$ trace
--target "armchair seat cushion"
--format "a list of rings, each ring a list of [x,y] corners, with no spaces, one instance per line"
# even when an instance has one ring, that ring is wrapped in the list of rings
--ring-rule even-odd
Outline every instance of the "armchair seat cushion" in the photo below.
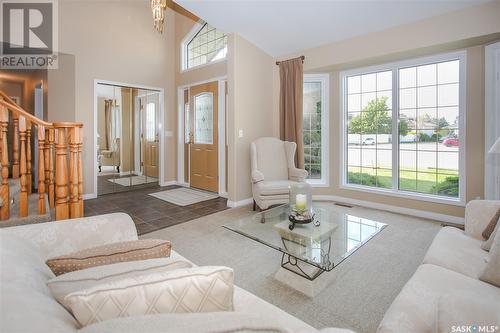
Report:
[[[287,180],[274,180],[272,181],[264,181],[260,182],[255,185],[258,191],[261,196],[265,196],[286,195],[288,198],[289,191],[289,187],[293,184],[298,184],[298,182]]]

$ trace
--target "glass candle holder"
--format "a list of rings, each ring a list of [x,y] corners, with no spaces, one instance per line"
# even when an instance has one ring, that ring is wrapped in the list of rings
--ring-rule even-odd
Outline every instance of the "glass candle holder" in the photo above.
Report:
[[[304,183],[293,184],[290,188],[289,197],[289,204],[291,212],[293,212],[299,215],[303,215],[306,213],[312,213],[312,189],[310,184],[304,182]]]

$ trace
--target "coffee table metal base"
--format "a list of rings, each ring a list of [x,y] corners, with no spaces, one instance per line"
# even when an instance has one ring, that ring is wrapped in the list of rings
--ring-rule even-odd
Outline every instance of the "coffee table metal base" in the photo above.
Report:
[[[287,254],[283,253],[281,261],[281,267],[293,273],[310,281],[312,281],[324,272],[324,270],[318,268]]]

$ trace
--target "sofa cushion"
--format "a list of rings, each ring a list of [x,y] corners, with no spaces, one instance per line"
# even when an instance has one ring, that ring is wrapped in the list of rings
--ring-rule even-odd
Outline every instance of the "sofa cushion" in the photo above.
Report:
[[[496,232],[495,239],[494,237],[493,243],[490,250],[490,255],[488,259],[487,264],[480,276],[480,280],[490,283],[500,288],[500,232]]]
[[[70,308],[73,314],[80,324],[84,326],[97,322],[119,317],[133,316],[164,313],[183,313],[233,311],[234,279],[234,274],[232,269],[225,267],[205,266],[136,276],[106,283],[89,289],[72,293],[65,297],[64,301]]]
[[[378,333],[398,333],[403,332],[410,333],[414,332],[423,333],[434,333],[435,329],[438,303],[440,297],[448,294],[461,295],[462,293],[466,295],[472,290],[476,299],[487,298],[500,298],[500,289],[489,284],[442,267],[427,264],[423,264],[417,270],[393,302],[387,311],[378,329]]]
[[[55,276],[44,263],[44,259],[38,247],[33,245],[22,238],[2,232],[0,238],[0,332],[69,332],[76,331],[78,325],[74,318],[62,307],[55,301],[46,285],[47,280]]]
[[[47,285],[57,301],[67,307],[68,305],[64,303],[64,299],[67,295],[77,291],[88,289],[110,281],[114,281],[134,276],[183,268],[191,268],[192,264],[184,260],[168,258],[158,258],[154,259],[118,263],[107,265],[94,267],[67,273],[56,277],[47,281]]]
[[[298,182],[286,180],[275,180],[273,181],[263,181],[256,184],[255,185],[259,192],[259,195],[264,196],[285,195],[288,199],[289,191],[289,187],[293,184],[298,184]]]
[[[86,249],[47,260],[47,264],[56,275],[62,274],[82,269],[98,266],[111,264],[119,262],[125,262],[155,258],[169,257],[171,249],[171,244],[169,241],[157,239],[146,239],[142,240],[120,242]]]
[[[437,333],[448,333],[453,331],[453,327],[489,326],[500,326],[500,299],[491,297],[477,298],[474,294],[470,293],[469,295],[454,295],[450,294],[440,297],[438,302],[437,321]]]
[[[487,257],[488,253],[481,249],[482,241],[465,235],[463,231],[457,228],[449,227],[443,227],[434,239],[423,261],[426,264],[432,264],[440,266],[477,279],[486,266],[485,258]]]
[[[231,312],[220,312],[216,313],[171,314],[163,314],[115,319],[105,321],[88,326],[80,331],[82,333],[93,333],[110,332],[133,333],[143,332],[158,333],[190,333],[194,332],[201,333],[233,333],[241,332],[292,333],[299,332],[287,326],[287,322],[274,317],[268,314],[254,314]],[[309,333],[316,332],[315,331],[306,331]]]

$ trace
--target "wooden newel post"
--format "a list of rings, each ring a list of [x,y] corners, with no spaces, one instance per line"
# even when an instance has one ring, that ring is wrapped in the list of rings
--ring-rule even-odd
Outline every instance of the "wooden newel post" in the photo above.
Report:
[[[38,193],[39,197],[38,202],[38,212],[41,216],[46,213],[45,196],[45,127],[38,125],[38,145],[39,143],[38,150],[39,150],[38,157]]]
[[[21,115],[18,120],[19,125],[20,145],[20,182],[21,190],[20,188],[19,209],[19,217],[24,217],[28,216],[28,202],[27,179],[27,173],[26,150],[26,119]]]
[[[66,139],[66,130],[64,127],[56,128],[57,141],[55,146],[56,150],[55,173],[55,204],[56,220],[69,219],[68,189],[67,150],[68,149]]]
[[[0,124],[1,146],[1,156],[0,154],[1,162],[1,169],[2,181],[0,191],[0,196],[3,202],[3,204],[0,210],[0,220],[6,220],[10,218],[10,201],[9,184],[8,180],[9,176],[8,146],[7,138],[8,130],[9,113],[7,108],[3,106],[0,106]]]
[[[70,140],[69,144],[70,148],[70,208],[70,217],[75,218],[80,217],[79,198],[78,162],[78,153],[79,133],[79,129],[76,127],[72,127],[69,129],[70,133]]]
[[[32,125],[30,121],[26,120],[26,147],[27,169],[27,186],[28,194],[32,194],[32,166],[31,145],[31,137]]]
[[[18,116],[14,113],[12,114],[13,122],[13,132],[12,153],[12,159],[13,157],[12,166],[12,178],[15,179],[19,178],[19,120]]]

